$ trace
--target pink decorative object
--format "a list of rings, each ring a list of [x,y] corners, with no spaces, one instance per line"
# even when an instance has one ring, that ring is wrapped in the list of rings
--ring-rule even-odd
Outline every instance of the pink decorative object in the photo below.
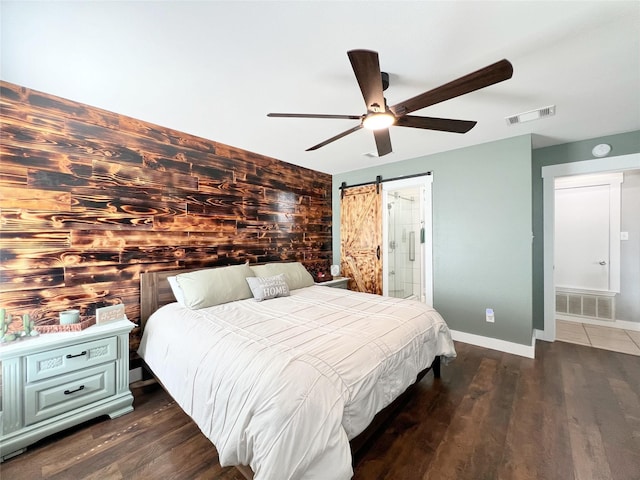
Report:
[[[56,325],[37,325],[33,328],[37,331],[42,334],[48,333],[71,332],[80,331],[85,329],[95,324],[96,322],[95,317],[92,317],[79,323],[72,324]]]

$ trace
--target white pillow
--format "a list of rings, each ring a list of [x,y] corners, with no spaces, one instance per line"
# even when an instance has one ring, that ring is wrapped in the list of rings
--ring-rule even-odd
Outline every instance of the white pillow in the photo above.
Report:
[[[193,271],[177,275],[176,279],[183,293],[185,306],[191,309],[198,309],[221,304],[233,301],[247,299],[252,297],[252,293],[245,279],[247,277],[255,277],[249,265],[239,265]]]
[[[314,285],[314,280],[312,276],[300,262],[289,262],[287,263],[270,263],[263,265],[252,266],[251,268],[258,277],[274,276],[283,273],[286,281],[290,290],[293,290]]]
[[[177,280],[176,276],[168,276],[167,279],[171,288],[173,294],[177,302],[178,303],[183,306],[185,305],[184,294]]]
[[[254,299],[257,301],[261,301],[266,299],[270,299],[278,297],[289,296],[290,292],[284,274],[279,274],[279,275],[268,277],[247,277],[246,280],[253,294]]]

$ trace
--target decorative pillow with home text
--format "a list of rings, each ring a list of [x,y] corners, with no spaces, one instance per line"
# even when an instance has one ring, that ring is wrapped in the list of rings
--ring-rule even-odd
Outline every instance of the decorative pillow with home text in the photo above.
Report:
[[[256,301],[261,301],[266,299],[270,299],[278,297],[289,296],[290,294],[289,288],[285,279],[284,273],[269,277],[247,277],[246,279],[252,292],[253,296]]]

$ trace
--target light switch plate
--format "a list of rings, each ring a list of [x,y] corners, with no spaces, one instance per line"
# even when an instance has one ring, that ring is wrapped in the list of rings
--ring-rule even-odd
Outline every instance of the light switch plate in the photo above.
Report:
[[[628,240],[629,238],[629,233],[627,232],[621,232],[620,235],[620,240]]]
[[[102,324],[110,322],[119,320],[126,319],[125,308],[124,304],[118,304],[110,306],[96,309],[96,324]]]

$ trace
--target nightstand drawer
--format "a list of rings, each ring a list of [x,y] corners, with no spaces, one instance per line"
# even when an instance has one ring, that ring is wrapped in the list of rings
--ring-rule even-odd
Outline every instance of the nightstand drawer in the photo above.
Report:
[[[108,337],[106,338],[40,353],[26,356],[27,366],[27,383],[33,382],[100,364],[117,360],[117,337]]]
[[[115,363],[110,363],[87,369],[25,386],[25,425],[30,425],[108,397],[115,394]]]

